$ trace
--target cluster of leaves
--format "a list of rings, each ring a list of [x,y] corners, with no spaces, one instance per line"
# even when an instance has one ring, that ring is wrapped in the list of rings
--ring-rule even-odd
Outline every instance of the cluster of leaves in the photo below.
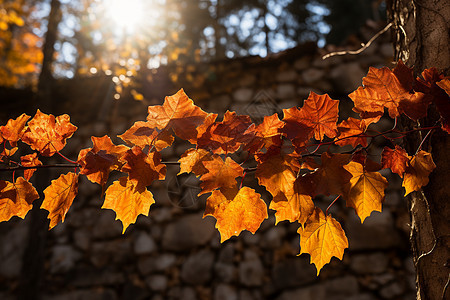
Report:
[[[166,167],[162,160],[161,150],[172,145],[174,135],[196,146],[185,152],[178,161],[181,173],[192,173],[200,178],[201,195],[208,193],[204,215],[214,217],[223,242],[245,230],[255,233],[264,219],[268,218],[268,207],[253,188],[242,186],[247,173],[253,172],[258,181],[272,196],[269,208],[275,211],[276,223],[283,221],[298,222],[301,253],[309,253],[318,271],[335,256],[342,259],[348,240],[339,222],[314,204],[314,200],[318,195],[337,196],[330,206],[340,197],[344,198],[347,206],[352,207],[363,222],[374,211],[381,211],[388,182],[378,171],[388,169],[402,177],[406,195],[427,184],[429,175],[435,167],[431,154],[419,149],[414,155],[408,155],[404,149],[393,143],[393,148],[385,147],[381,155],[381,164],[368,158],[368,148],[374,138],[383,136],[392,142],[408,133],[398,130],[396,119],[403,113],[414,120],[424,117],[429,104],[434,103],[441,115],[442,129],[449,133],[450,80],[433,68],[424,71],[421,78],[414,79],[411,70],[400,61],[394,70],[371,68],[361,87],[349,95],[360,118],[349,118],[338,123],[338,100],[311,92],[301,108],[284,109],[281,121],[277,114],[265,117],[261,124],[255,125],[248,116],[226,111],[222,121],[216,120],[217,114],[207,113],[195,105],[182,90],[165,98],[163,105],[149,106],[147,120],[137,122],[119,137],[128,145],[115,145],[108,136],[92,137],[93,147],[81,150],[76,161],[72,162],[73,171],[63,174],[44,190],[44,198],[41,208],[49,211],[50,229],[63,221],[77,193],[79,176],[84,175],[91,181],[102,186],[105,196],[102,208],[114,210],[117,218],[123,223],[123,233],[129,225],[135,222],[139,214],[148,215],[150,207],[155,201],[148,188],[153,181],[165,179]],[[13,181],[0,181],[0,221],[7,221],[13,216],[24,218],[39,195],[29,181],[35,170],[44,167],[37,156],[49,157],[60,152],[77,128],[71,124],[68,114],[55,117],[38,111],[33,118],[24,114],[0,127],[0,141],[4,146],[0,158],[7,166],[5,170],[13,171]],[[378,122],[386,107],[395,127],[385,132],[374,132],[369,125]],[[20,161],[14,161],[12,156],[17,149],[19,139],[37,152],[20,157]],[[109,175],[114,169],[125,175],[106,187]],[[239,164],[230,156],[237,151],[248,153],[247,159]],[[331,153],[327,151],[331,145],[352,148],[350,152]],[[439,130],[439,126],[411,130]],[[23,171],[23,177],[14,178],[17,171]]]
[[[12,1],[0,0],[0,57],[3,57],[0,61],[0,86],[15,86],[36,81],[39,68],[43,58],[41,47],[42,39],[32,31],[38,30],[41,24],[33,19],[33,7],[26,5],[23,0],[19,1]]]

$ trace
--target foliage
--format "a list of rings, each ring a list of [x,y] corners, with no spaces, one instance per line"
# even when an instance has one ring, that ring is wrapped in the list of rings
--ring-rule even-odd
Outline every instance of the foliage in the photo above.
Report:
[[[16,1],[0,0],[0,58],[0,86],[15,86],[29,84],[32,82],[36,82],[39,66],[42,62],[43,56],[40,45],[43,41],[34,31],[40,27],[40,23],[33,18],[34,7],[24,0]]]
[[[387,180],[380,173],[380,169],[388,169],[402,177],[405,195],[418,190],[428,183],[428,177],[435,167],[431,154],[419,149],[411,156],[394,141],[414,131],[428,131],[439,130],[440,126],[418,128],[405,132],[397,130],[397,119],[402,113],[414,120],[425,116],[427,105],[435,104],[442,116],[442,129],[449,133],[448,110],[442,110],[449,102],[449,79],[433,68],[424,71],[421,78],[414,78],[411,70],[400,61],[394,70],[371,68],[363,81],[364,85],[349,95],[355,103],[354,111],[360,114],[360,118],[349,118],[338,124],[338,102],[325,95],[311,93],[301,108],[284,109],[282,121],[276,115],[266,116],[261,124],[255,125],[249,117],[227,111],[222,121],[216,121],[217,114],[209,114],[194,104],[182,90],[165,98],[163,105],[149,106],[147,121],[139,121],[120,136],[128,145],[114,145],[109,137],[92,137],[93,147],[80,150],[77,161],[66,159],[60,152],[77,128],[71,124],[68,114],[56,117],[38,111],[32,119],[24,114],[0,127],[3,150],[0,157],[5,167],[0,170],[12,172],[12,182],[0,180],[0,221],[7,221],[13,216],[24,218],[39,195],[29,181],[35,169],[53,166],[41,164],[37,155],[48,157],[58,154],[72,163],[65,166],[74,169],[52,181],[51,185],[45,189],[41,208],[49,211],[50,229],[63,221],[77,194],[79,175],[85,175],[91,181],[102,186],[105,196],[102,208],[114,210],[123,227],[123,232],[136,220],[139,214],[148,215],[150,207],[155,201],[148,187],[156,180],[165,180],[166,164],[162,159],[161,150],[171,146],[176,136],[193,144],[179,159],[180,173],[194,173],[201,181],[201,194],[211,193],[207,199],[204,215],[214,217],[223,242],[245,230],[255,233],[268,214],[266,203],[254,189],[243,186],[244,180],[252,171],[259,182],[272,196],[269,208],[275,210],[276,222],[286,221],[299,223],[301,253],[308,253],[318,272],[334,256],[341,259],[348,243],[345,233],[338,221],[327,211],[341,196],[363,221],[374,211],[381,211]],[[369,149],[374,138],[384,137],[394,148],[384,147],[380,164],[369,158]],[[370,127],[379,120],[386,108],[395,122],[393,128],[384,132],[377,132]],[[314,200],[318,195],[335,195],[335,199],[325,211],[315,205]],[[17,160],[13,156],[19,146],[18,141],[22,141],[36,151]],[[109,174],[114,170],[124,174],[106,188]],[[247,153],[247,158],[239,164],[230,156],[238,151]],[[352,149],[334,153],[327,151],[333,145]],[[24,171],[24,177],[15,178],[15,173]]]

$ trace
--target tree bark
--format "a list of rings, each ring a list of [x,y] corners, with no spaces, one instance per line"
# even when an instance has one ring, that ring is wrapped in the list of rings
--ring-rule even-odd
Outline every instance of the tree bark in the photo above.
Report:
[[[427,139],[422,148],[431,153],[437,167],[430,175],[430,183],[420,191],[412,193],[409,199],[411,218],[411,230],[410,239],[416,271],[417,300],[450,299],[449,277],[450,267],[450,234],[449,230],[450,210],[450,186],[447,181],[450,168],[450,139],[448,134],[441,130],[437,130]],[[390,20],[394,25],[394,46],[396,59],[401,59],[408,65],[413,67],[416,74],[427,68],[434,67],[448,75],[450,68],[450,1],[422,0],[418,1],[402,0],[389,0],[388,5],[388,12]],[[406,127],[434,125],[440,118],[433,104],[426,118],[416,123],[408,120],[402,120]],[[414,154],[424,136],[408,136],[404,141],[406,149],[410,154]]]

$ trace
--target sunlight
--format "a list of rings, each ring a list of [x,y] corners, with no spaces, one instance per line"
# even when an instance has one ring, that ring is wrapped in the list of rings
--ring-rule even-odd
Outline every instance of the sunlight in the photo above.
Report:
[[[112,0],[108,1],[105,1],[106,9],[107,13],[112,20],[117,24],[118,30],[120,30],[120,33],[124,32],[129,34],[133,33],[137,30],[139,25],[145,20],[145,11],[143,3],[144,0]]]

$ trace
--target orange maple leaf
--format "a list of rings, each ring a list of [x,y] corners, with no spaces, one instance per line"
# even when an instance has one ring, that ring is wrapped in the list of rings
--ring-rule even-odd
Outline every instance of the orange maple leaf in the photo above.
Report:
[[[173,144],[174,138],[168,130],[159,131],[152,127],[151,122],[144,122],[138,121],[133,124],[133,126],[121,135],[117,136],[132,146],[138,146],[142,148],[142,149],[146,146],[155,146],[156,151],[160,151],[163,149]]]
[[[33,153],[21,157],[21,165],[25,167],[29,167],[42,165],[42,162],[38,159],[37,154],[38,153]],[[28,169],[24,170],[24,179],[28,181],[32,176],[36,169]]]
[[[303,229],[301,226],[298,230],[300,237],[300,251],[299,255],[306,253],[310,254],[311,258],[310,262],[315,264],[317,271],[317,275],[319,275],[321,268],[326,264],[330,262],[332,257],[334,256],[341,260],[342,260],[345,248],[348,248],[348,240],[339,222],[337,221],[329,215],[325,216],[321,209],[316,207],[312,214],[308,218]]]
[[[83,149],[79,152],[77,163],[81,164],[81,169],[80,174],[86,175],[86,176],[91,182],[100,184],[102,187],[106,184],[110,171],[119,169],[122,165],[121,158],[129,148],[123,145],[114,145],[109,137],[106,135],[102,137],[91,137],[93,148]]]
[[[40,197],[34,187],[27,181],[22,177],[17,178],[15,184],[7,181],[0,180],[0,222],[7,221],[13,216],[17,216],[23,219],[32,207],[32,202]]]
[[[179,175],[183,173],[188,173],[193,172],[196,176],[200,176],[204,174],[208,173],[208,169],[206,169],[202,162],[214,160],[210,152],[206,150],[202,149],[189,149],[184,152],[181,157],[178,161],[180,164],[180,172],[177,174]]]
[[[249,116],[238,115],[234,112],[226,111],[222,122],[216,122],[210,125],[202,136],[198,139],[197,144],[200,148],[207,149],[216,154],[228,154],[237,151],[243,143],[247,143],[254,138],[254,132],[249,133],[247,130],[253,125]]]
[[[285,126],[279,131],[287,135],[288,139],[292,140],[297,147],[302,147],[310,138],[314,136],[316,140],[322,141],[325,135],[331,138],[335,137],[337,133],[338,108],[339,100],[332,100],[327,94],[323,95],[318,95],[313,92],[311,92],[308,98],[304,101],[304,105],[300,110],[295,107],[288,109],[283,109]]]
[[[197,129],[205,120],[207,113],[197,106],[194,105],[192,100],[188,98],[188,97],[182,89],[172,96],[167,96],[162,106],[149,106],[147,119],[150,126],[160,129],[167,129],[171,128],[177,136],[194,144],[196,142],[198,133]]]
[[[339,134],[338,138],[334,143],[340,146],[350,145],[355,148],[359,144],[365,147],[367,146],[367,138],[363,136],[356,136],[364,133],[367,128],[366,123],[362,120],[356,119],[351,117],[346,120],[342,121],[337,127],[340,134]]]
[[[263,122],[254,128],[254,125],[249,127],[243,135],[250,135],[253,137],[249,139],[249,142],[245,144],[243,149],[251,153],[255,153],[264,147],[268,149],[272,147],[280,147],[282,144],[281,133],[279,132],[284,125],[284,123],[279,119],[276,113],[272,115],[264,117]]]
[[[270,204],[269,208],[275,210],[276,210],[275,217],[276,217],[276,221],[275,225],[282,221],[287,220],[291,222],[299,221],[298,222],[303,225],[306,221],[309,215],[313,212],[314,208],[314,204],[312,200],[311,196],[305,194],[303,191],[300,180],[296,179],[293,184],[292,187],[286,194],[281,192],[274,196]]]
[[[401,177],[403,177],[403,174],[408,166],[410,159],[404,149],[397,145],[396,144],[394,149],[386,147],[383,149],[381,162],[382,164],[382,168],[389,168],[392,172],[396,173]]]
[[[27,114],[22,114],[22,115],[15,119],[10,119],[5,126],[1,126],[0,129],[1,136],[2,136],[4,140],[8,140],[11,146],[14,147],[17,145],[17,141],[22,137],[23,132],[25,128],[26,123],[30,117],[31,116],[25,115]]]
[[[212,216],[217,219],[216,227],[219,231],[221,236],[221,243],[233,236],[238,236],[242,230],[248,230],[254,234],[260,226],[264,219],[268,218],[267,207],[260,194],[256,193],[252,188],[244,187],[240,189],[234,188],[222,193],[222,190],[214,190],[211,195],[207,200],[206,207],[203,217]]]
[[[296,180],[297,174],[300,168],[299,157],[288,154],[277,153],[275,149],[267,152],[264,156],[264,160],[259,160],[256,171],[255,176],[258,180],[259,185],[263,186],[275,197],[280,193],[287,195],[291,195],[292,193],[294,181]]]
[[[372,211],[377,211],[381,212],[383,203],[385,198],[385,194],[384,191],[388,185],[387,180],[380,173],[367,170],[367,168],[360,163],[352,161],[343,167],[353,175],[348,185],[348,191],[345,198],[346,198],[347,207],[353,207],[363,223],[366,218],[370,215]]]
[[[243,176],[243,168],[228,156],[225,161],[218,155],[213,155],[212,160],[208,160],[201,162],[208,171],[209,172],[204,174],[199,178],[202,182],[200,186],[202,190],[199,194],[200,195],[210,192],[218,188],[231,188],[237,185],[236,178]]]
[[[436,167],[433,161],[431,154],[425,151],[420,150],[417,154],[413,156],[408,167],[406,169],[402,185],[405,189],[405,196],[414,191],[418,191],[422,187],[428,184],[429,180],[429,175]]]
[[[122,172],[128,172],[129,176],[129,180],[137,187],[144,187],[148,186],[155,180],[164,180],[166,173],[166,165],[161,163],[161,154],[158,152],[152,152],[147,155],[143,152],[141,148],[136,146],[126,152],[123,158],[127,162],[122,168]]]
[[[40,152],[44,156],[51,156],[55,153],[63,149],[66,144],[66,139],[71,137],[77,129],[77,127],[70,123],[70,117],[66,114],[56,117],[50,114],[50,115],[45,114],[37,110],[36,115],[28,122],[28,126],[22,136],[22,141],[28,144],[31,148]]]
[[[384,108],[388,108],[389,116],[392,118],[398,117],[404,111],[410,118],[415,119],[423,116],[423,112],[425,112],[430,100],[426,95],[420,92],[414,92],[409,89],[411,87],[406,83],[407,79],[401,78],[401,80],[389,69],[385,67],[378,69],[370,66],[367,76],[363,78],[363,87],[360,87],[355,91],[348,95],[353,101],[355,106],[353,110],[359,113],[384,113]],[[407,74],[407,72],[399,71],[396,74]],[[420,105],[422,110],[415,110]],[[364,114],[362,114],[361,118],[364,118]]]
[[[151,204],[155,203],[152,193],[145,188],[136,186],[133,181],[130,180],[125,176],[114,182],[106,191],[105,200],[102,207],[104,209],[112,209],[116,214],[116,220],[120,220],[123,225],[123,234],[129,225],[135,223],[139,213],[148,216]]]
[[[60,222],[64,222],[67,213],[72,204],[74,199],[78,192],[78,175],[72,172],[66,174],[62,174],[58,179],[52,180],[50,186],[43,191],[45,196],[41,208],[49,211],[48,219],[50,219],[49,230],[56,226]]]

